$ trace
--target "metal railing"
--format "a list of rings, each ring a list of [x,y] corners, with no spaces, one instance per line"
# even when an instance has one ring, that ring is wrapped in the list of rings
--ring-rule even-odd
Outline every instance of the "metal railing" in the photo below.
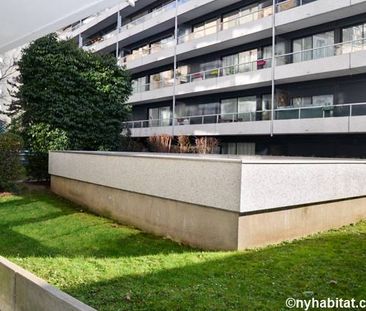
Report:
[[[173,38],[169,40],[167,40],[164,42],[158,42],[154,44],[155,45],[149,47],[147,46],[133,51],[133,53],[120,58],[119,57],[118,64],[123,65],[127,63],[128,61],[132,61],[143,57],[160,51],[165,48],[169,47],[173,47],[175,43],[175,39]]]
[[[218,33],[225,30],[242,25],[249,22],[263,18],[267,16],[271,16],[273,11],[273,6],[269,6],[249,13],[242,13],[238,12],[238,16],[232,18],[222,22],[217,21],[216,25],[209,26],[199,30],[186,34],[184,34],[178,37],[177,43],[180,44],[204,37],[211,34]],[[154,47],[156,48],[149,47],[142,49],[139,51],[124,57],[119,60],[119,64],[124,64],[130,61],[149,55],[153,53],[158,52],[166,47],[173,46],[175,42],[174,37],[171,41],[163,44],[159,47]],[[310,0],[306,1],[302,0],[288,0],[277,4],[276,11],[281,12],[309,3]],[[315,1],[317,0],[313,0],[311,2]]]
[[[156,9],[151,12],[136,19],[122,26],[118,29],[115,29],[98,38],[99,39],[92,43],[94,44],[89,45],[89,47],[93,47],[95,45],[112,37],[125,30],[126,30],[130,29],[147,21],[154,18],[164,12],[166,12],[175,9],[175,1],[173,1],[161,7]],[[184,4],[185,3],[192,0],[178,0],[178,5]]]
[[[233,75],[241,73],[250,72],[272,67],[271,66],[272,60],[273,59],[270,58],[266,59],[261,59],[243,63],[235,65],[231,65],[222,67],[214,68],[209,70],[197,72],[189,74],[181,74],[178,70],[177,79],[177,84],[184,84],[189,83],[216,78]],[[145,84],[135,84],[133,87],[133,92],[137,93],[159,89],[164,87],[173,86],[174,82],[173,78],[169,79],[161,80]]]
[[[295,63],[341,55],[366,50],[366,38],[362,38],[362,39],[344,42],[317,48],[309,49],[296,52],[278,55],[276,57],[276,66],[278,66]],[[187,75],[183,75],[178,72],[177,79],[177,84],[191,83],[193,82],[226,76],[255,71],[272,67],[272,58],[261,59],[235,65],[220,67],[204,71],[192,73]],[[161,81],[155,81],[152,83],[134,85],[133,93],[138,93],[166,87],[173,85],[173,78]]]
[[[276,66],[312,60],[319,59],[346,54],[353,53],[359,51],[366,50],[366,38],[362,38],[357,40],[343,42],[316,48],[308,49],[276,56]]]
[[[97,17],[102,15],[106,12],[110,10],[111,10],[111,8],[107,8],[103,10],[91,15],[80,21],[80,22],[70,26],[67,28],[63,30],[66,32],[70,32],[74,31],[83,26],[89,23]]]
[[[242,13],[242,14],[238,12],[238,16],[232,18],[221,22],[217,21],[215,25],[208,26],[190,33],[182,35],[178,37],[178,44],[180,44],[191,41],[197,39],[205,37],[212,34],[218,33],[225,30],[242,25],[249,22],[263,18],[267,16],[271,16],[273,11],[272,6],[267,6],[269,7],[262,8],[252,12],[246,13]],[[295,0],[289,0],[292,1],[297,1]]]
[[[366,116],[366,103],[353,103],[351,104],[329,105],[302,107],[292,107],[290,106],[274,109],[274,120],[304,119],[328,118],[345,117]],[[271,119],[271,110],[263,110],[261,111],[244,112],[213,114],[204,115],[186,116],[178,117],[174,118],[175,126],[212,124],[227,123],[249,122],[268,121]],[[144,128],[161,127],[172,126],[173,118],[166,118],[164,119],[155,119],[136,121],[132,121],[124,122],[124,126],[129,129]]]

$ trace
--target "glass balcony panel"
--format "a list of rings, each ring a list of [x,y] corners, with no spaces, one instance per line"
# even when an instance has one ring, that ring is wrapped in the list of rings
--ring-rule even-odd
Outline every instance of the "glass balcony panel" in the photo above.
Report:
[[[204,116],[203,121],[204,124],[212,124],[217,122],[217,116],[215,115],[211,116]]]
[[[300,113],[300,117],[301,119],[312,118],[323,118],[323,113],[324,111],[322,107],[318,107],[320,108],[302,109],[301,109]]]
[[[335,105],[334,107],[333,105],[333,117],[346,117],[350,116],[350,106],[339,106]]]
[[[352,116],[362,116],[366,115],[366,105],[364,104],[354,104],[356,105],[352,105]]]
[[[194,117],[190,117],[190,124],[193,125],[202,124],[202,121],[203,117],[199,116],[192,116]]]
[[[279,109],[275,111],[275,119],[280,120],[294,119],[298,119],[299,117],[299,109],[290,109],[282,108],[284,109]]]

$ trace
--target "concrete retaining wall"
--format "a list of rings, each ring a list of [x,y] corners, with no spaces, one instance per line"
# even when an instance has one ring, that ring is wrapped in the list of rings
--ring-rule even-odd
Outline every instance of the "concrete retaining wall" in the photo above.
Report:
[[[50,285],[44,281],[0,256],[0,311],[97,311]]]
[[[207,249],[219,249],[230,250],[261,246],[292,239],[355,222],[366,217],[366,161],[354,160],[258,157],[230,157],[90,152],[51,152],[50,160],[51,187],[55,193],[87,207],[93,212],[156,234],[170,237],[174,240]]]
[[[158,235],[167,236],[173,240],[203,248],[216,249],[237,249],[238,231],[238,219],[239,213],[219,209],[209,208],[197,205],[131,192],[65,178],[56,176],[51,176],[51,188],[53,192],[72,201],[85,206],[92,212],[115,220],[123,224],[132,225],[145,231]]]

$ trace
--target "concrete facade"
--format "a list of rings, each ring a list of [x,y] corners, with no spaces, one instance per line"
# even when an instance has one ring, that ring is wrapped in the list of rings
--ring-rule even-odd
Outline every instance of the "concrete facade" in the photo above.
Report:
[[[176,241],[205,249],[234,250],[262,246],[301,237],[317,232],[346,225],[366,218],[366,187],[363,182],[366,175],[366,161],[360,161],[245,157],[205,157],[143,154],[83,152],[51,152],[50,159],[51,189],[57,194],[87,207],[92,212],[158,235],[166,236]]]
[[[258,0],[178,0],[176,9],[174,0],[138,0],[134,8],[121,5],[86,19],[69,27],[63,35],[72,38],[84,49],[105,55],[115,55],[117,64],[126,68],[130,72],[133,83],[133,92],[128,101],[132,108],[129,121],[124,123],[125,130],[135,139],[147,146],[147,138],[155,135],[188,136],[193,139],[197,136],[216,137],[222,144],[216,151],[223,154],[250,155],[251,151],[233,144],[254,144],[254,153],[260,155],[307,156],[306,143],[309,135],[316,135],[320,146],[326,145],[330,135],[347,135],[348,140],[334,148],[318,147],[312,149],[311,155],[319,157],[349,157],[366,158],[366,154],[361,144],[355,141],[365,133],[366,103],[365,84],[354,80],[364,80],[366,76],[366,47],[364,43],[366,19],[366,0],[278,0],[274,1]],[[297,141],[295,145],[289,142],[279,148],[274,138],[284,136],[290,141],[296,136]],[[272,106],[272,91],[276,97]],[[272,50],[273,40],[277,46]],[[350,143],[352,151],[348,152]]]
[[[0,310],[3,311],[97,311],[48,284],[44,281],[0,256]]]

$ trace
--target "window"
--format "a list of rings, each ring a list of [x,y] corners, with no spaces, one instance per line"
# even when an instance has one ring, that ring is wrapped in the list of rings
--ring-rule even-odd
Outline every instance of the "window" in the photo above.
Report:
[[[294,54],[293,58],[293,62],[298,62],[327,57],[335,55],[334,38],[334,31],[330,32],[326,32],[303,38],[294,40],[293,43],[293,50]]]
[[[334,103],[334,95],[316,95],[318,96],[306,97],[296,97],[292,99],[293,104],[294,108],[305,108],[292,111],[296,114],[296,118],[319,118],[333,116],[333,109],[332,107]]]
[[[316,106],[333,106],[334,100],[334,96],[332,95],[321,95],[319,96],[314,96],[312,97],[313,105]]]
[[[251,49],[253,50],[246,51],[239,53],[239,64],[240,64],[239,68],[239,72],[245,72],[254,71],[257,69],[257,65],[256,62],[258,58],[258,54],[257,49]]]
[[[316,95],[318,96],[306,97],[293,97],[292,102],[294,107],[309,107],[314,106],[318,107],[323,106],[332,106],[334,103],[334,96],[332,95]]]
[[[255,147],[256,147],[255,143],[223,143],[222,146],[222,154],[235,155],[255,155]]]
[[[355,26],[346,28],[342,30],[342,41],[347,43],[343,44],[342,51],[344,53],[349,53],[355,51],[363,50],[365,45],[365,40],[366,24],[363,24]]]
[[[196,72],[191,74],[191,79],[192,81],[205,79],[214,78],[219,76],[219,69],[220,65],[218,61],[216,59],[215,61],[211,61],[203,63],[198,64],[199,66],[199,72]]]
[[[232,98],[230,99],[225,99],[221,100],[220,109],[221,116],[221,120],[226,121],[232,121],[236,119],[237,111],[237,105],[238,99],[236,98]]]
[[[237,10],[223,15],[223,24],[222,29],[224,30],[229,29],[238,25],[238,23],[239,11]]]
[[[298,62],[310,60],[312,59],[312,50],[311,52],[312,46],[312,37],[305,37],[307,38],[303,38],[295,40],[294,39],[293,46],[293,50],[294,54],[293,58],[293,62]]]
[[[256,113],[257,101],[256,96],[250,96],[248,97],[242,97],[238,98],[238,116],[239,120],[244,121],[254,121],[256,117]]]
[[[292,99],[293,105],[295,108],[302,107],[308,107],[312,105],[312,98],[310,97],[296,97]]]
[[[227,56],[223,57],[222,60],[223,65],[224,69],[222,74],[227,75],[235,74],[239,72],[246,72],[253,71],[257,69],[257,65],[256,62],[258,58],[258,54],[257,49],[252,49],[254,50],[245,51],[240,53]]]
[[[166,107],[151,108],[148,110],[149,118],[149,125],[150,127],[163,126],[169,126],[171,123],[171,119],[170,121],[171,115],[171,111],[169,106],[164,106]]]
[[[151,43],[150,45],[151,51],[151,53],[154,53],[159,51],[163,48],[169,45],[174,45],[174,36],[171,36],[167,37]]]
[[[173,70],[169,70],[167,71],[166,71],[151,75],[150,78],[150,90],[157,89],[164,87],[173,85]]]
[[[217,33],[218,29],[218,19],[215,18],[198,24],[194,26],[193,25],[193,30],[192,39],[196,39],[199,38],[212,34]]]
[[[147,77],[145,76],[146,77],[142,77],[132,80],[133,93],[134,92],[140,92],[147,91],[149,87],[147,83]]]
[[[239,62],[239,58],[238,54],[234,54],[232,55],[226,56],[222,58],[222,63],[224,68],[223,70],[223,74],[226,75],[230,75],[234,74],[238,72],[238,70],[237,66]]]
[[[261,108],[262,112],[261,113],[262,120],[270,120],[270,112],[271,108],[272,98],[271,94],[264,94],[266,95],[262,95]]]
[[[256,96],[248,96],[244,97],[225,99],[221,100],[220,109],[221,116],[221,120],[226,121],[251,121],[255,120],[256,111],[257,105],[257,101]]]

